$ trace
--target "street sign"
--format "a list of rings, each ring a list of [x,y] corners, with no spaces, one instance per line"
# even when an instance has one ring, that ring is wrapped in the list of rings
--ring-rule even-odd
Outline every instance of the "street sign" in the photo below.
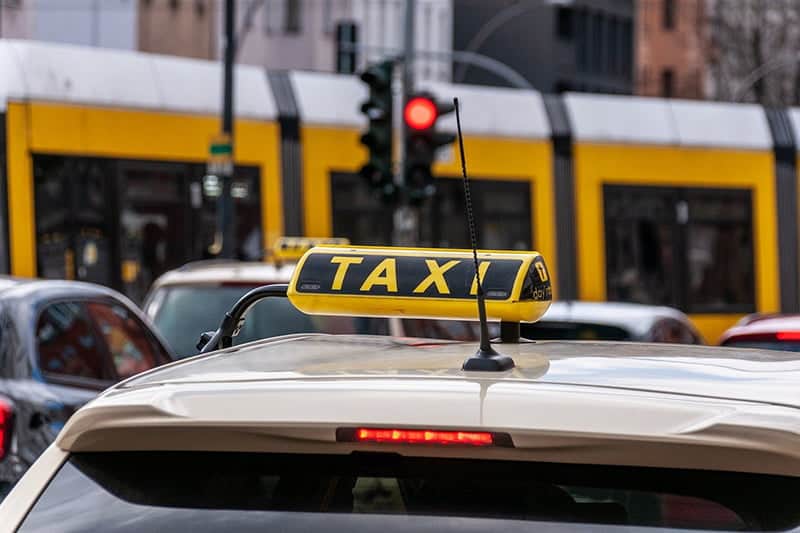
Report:
[[[223,176],[233,176],[233,151],[231,139],[229,135],[223,134],[214,138],[211,142],[209,149],[209,155],[207,163],[207,173],[210,175]]]

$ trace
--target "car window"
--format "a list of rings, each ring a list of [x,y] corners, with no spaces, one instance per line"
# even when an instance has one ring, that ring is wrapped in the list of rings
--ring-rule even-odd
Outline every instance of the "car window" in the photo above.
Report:
[[[228,286],[179,286],[159,289],[150,300],[158,303],[153,322],[177,356],[182,357],[198,353],[196,345],[202,333],[216,329],[224,316],[241,296],[257,286],[232,285]],[[300,312],[285,298],[268,298],[257,303],[248,314],[244,325],[234,341],[236,345],[256,340],[285,334],[313,332],[344,334],[387,334],[388,328],[386,319],[377,319],[346,317],[312,316]]]
[[[118,378],[123,379],[152,368],[161,363],[168,361],[169,357],[152,340],[150,335],[144,327],[130,311],[121,305],[96,301],[91,301],[86,304],[89,315],[105,341]]]
[[[629,331],[619,327],[592,323],[552,321],[545,320],[529,324],[521,323],[521,336],[526,339],[539,340],[593,340],[622,341],[633,340],[633,337]]]
[[[105,347],[103,342],[98,336],[90,321],[84,304],[80,302],[59,302],[47,306],[40,315],[37,325],[36,336],[40,370],[50,377],[86,378],[105,381],[112,379],[112,373],[107,365]]]
[[[701,471],[504,461],[422,458],[383,454],[316,455],[185,451],[181,452],[110,452],[73,454],[54,477],[21,526],[20,532],[48,532],[57,523],[61,532],[111,530],[119,533],[131,531],[205,531],[220,530],[275,531],[298,530],[298,524],[307,524],[309,531],[363,531],[365,523],[377,529],[381,523],[392,524],[391,515],[485,519],[490,518],[498,522],[484,531],[502,530],[498,524],[516,521],[626,525],[725,530],[782,530],[800,525],[800,478]],[[346,528],[330,528],[343,515],[351,516]],[[308,515],[327,515],[331,517],[308,524]],[[382,521],[362,522],[360,517],[383,517]],[[406,522],[409,531],[416,522]]]

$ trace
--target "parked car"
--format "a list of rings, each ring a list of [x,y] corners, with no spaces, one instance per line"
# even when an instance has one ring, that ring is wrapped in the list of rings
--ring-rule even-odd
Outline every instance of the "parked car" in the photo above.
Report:
[[[34,280],[3,277],[0,281],[0,411],[0,496],[6,492],[54,439],[70,415],[85,403],[116,382],[172,360],[170,351],[148,320],[131,301],[115,291],[98,285],[68,281]]]
[[[733,327],[724,332],[720,339],[720,345],[727,346],[780,350],[800,352],[800,314],[773,314],[765,315],[753,314],[745,317]]]
[[[603,340],[693,344],[704,344],[703,338],[685,314],[676,309],[664,306],[654,306],[630,303],[574,301],[554,302],[541,320],[533,324],[521,324],[522,336],[531,339],[576,340]]]
[[[252,289],[264,285],[289,282],[296,263],[271,264],[267,263],[211,260],[191,263],[162,275],[153,283],[142,307],[178,358],[198,354],[197,342],[202,333],[216,329],[222,316],[239,298]],[[257,303],[235,340],[237,345],[256,340],[293,333],[312,332],[366,334],[388,334],[388,320],[382,319],[333,316],[309,316],[297,310],[285,299],[271,299]]]
[[[539,322],[520,325],[521,337],[537,340],[598,340],[652,342],[689,344],[703,344],[703,339],[686,315],[674,308],[626,303],[571,301],[553,303]],[[402,335],[414,337],[445,338],[456,340],[476,340],[479,335],[478,322],[473,322],[420,319],[392,319],[399,321]],[[499,336],[499,324],[490,324],[490,332],[493,337]],[[393,328],[393,334],[398,334]]]

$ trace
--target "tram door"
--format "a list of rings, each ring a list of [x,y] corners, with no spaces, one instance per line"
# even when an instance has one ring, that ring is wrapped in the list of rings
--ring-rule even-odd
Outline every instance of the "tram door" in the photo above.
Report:
[[[113,214],[115,207],[115,198],[113,192],[114,168],[108,161],[48,156],[34,156],[34,171],[38,272],[40,277],[86,281],[114,286],[116,279],[113,263],[115,226]]]
[[[192,166],[185,164],[156,163],[135,161],[123,161],[119,164],[119,194],[121,199],[120,224],[121,259],[119,268],[123,291],[136,302],[141,302],[153,281],[161,274],[196,258],[193,242],[190,189],[192,179]]]

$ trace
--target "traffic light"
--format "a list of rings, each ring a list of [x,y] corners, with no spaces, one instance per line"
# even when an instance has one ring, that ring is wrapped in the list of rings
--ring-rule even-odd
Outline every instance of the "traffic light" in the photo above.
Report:
[[[453,104],[437,102],[431,94],[422,93],[410,97],[404,107],[404,120],[406,127],[405,152],[405,184],[409,201],[413,205],[419,205],[427,198],[433,196],[435,189],[434,177],[432,173],[432,166],[438,149],[453,142],[455,135],[436,131],[436,122],[440,117],[453,111]]]
[[[397,190],[395,185],[392,164],[393,131],[392,108],[392,76],[394,64],[392,61],[385,61],[368,67],[359,77],[369,86],[369,99],[361,105],[361,112],[368,118],[368,129],[361,137],[360,142],[367,147],[369,153],[368,162],[360,169],[360,174],[370,187],[380,193],[384,201],[391,202],[396,198]]]

